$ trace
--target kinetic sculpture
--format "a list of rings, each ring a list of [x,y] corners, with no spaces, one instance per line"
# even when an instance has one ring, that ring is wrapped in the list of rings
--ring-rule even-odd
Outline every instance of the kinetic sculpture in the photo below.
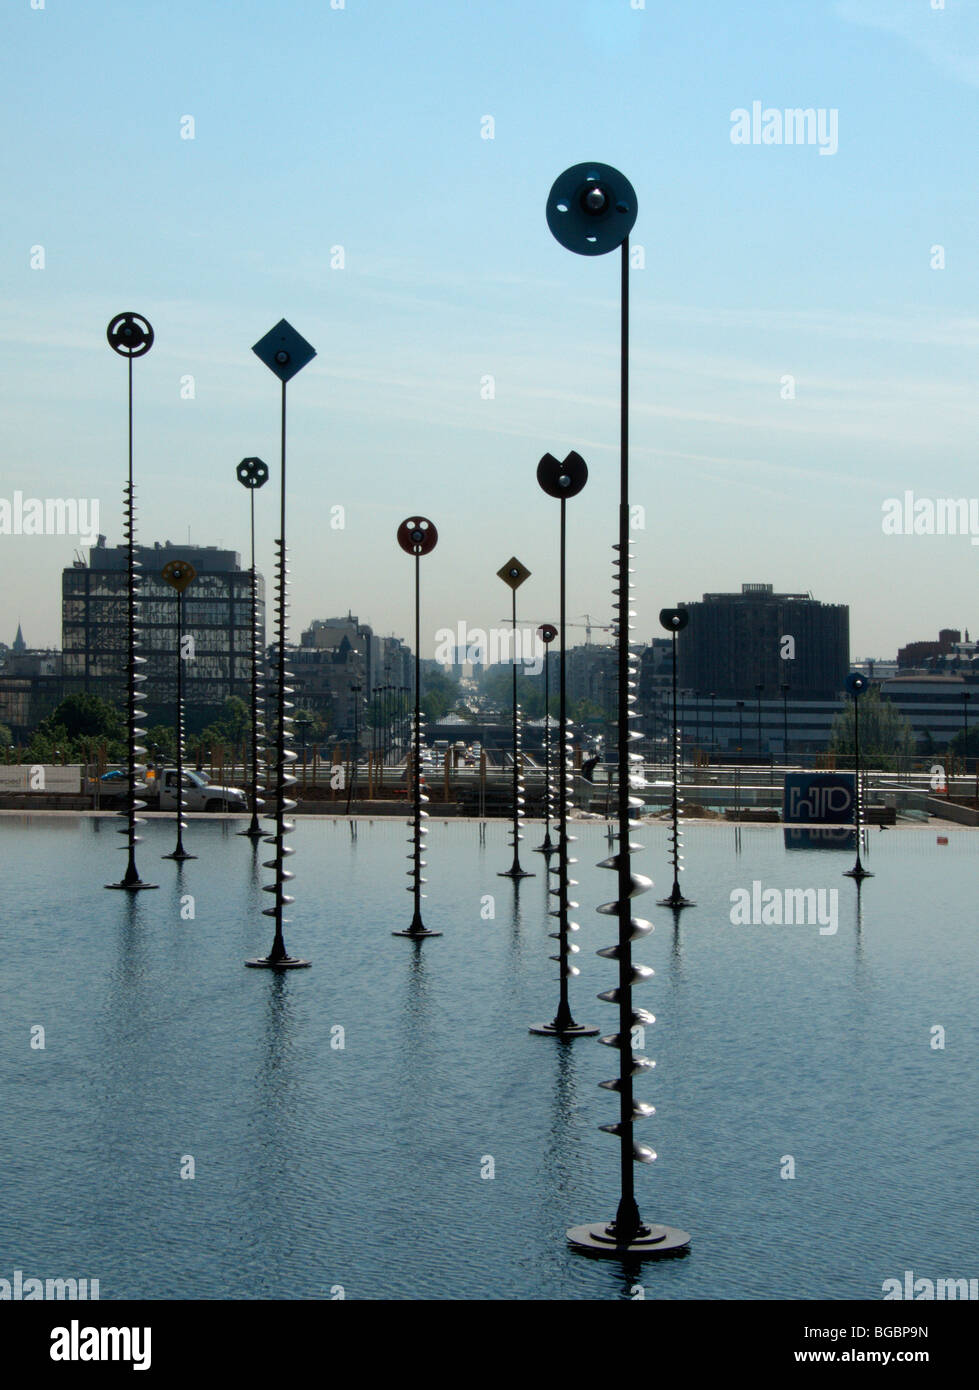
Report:
[[[522,721],[520,708],[517,701],[517,656],[516,591],[530,576],[530,571],[514,556],[496,573],[512,590],[512,630],[513,634],[512,677],[513,722],[512,729],[513,774],[512,787],[512,811],[513,861],[509,870],[500,872],[497,876],[505,876],[517,880],[534,875],[530,872],[522,870],[519,860],[519,844],[523,838],[519,831],[524,815],[524,786],[522,768]]]
[[[284,908],[295,900],[285,892],[286,884],[295,876],[285,868],[285,859],[295,851],[285,845],[285,836],[295,828],[285,817],[297,804],[285,794],[297,781],[289,770],[297,757],[290,747],[292,719],[285,712],[293,707],[286,697],[294,692],[286,683],[292,676],[286,669],[285,654],[287,635],[286,493],[286,383],[315,357],[315,350],[284,318],[252,348],[253,352],[281,381],[281,487],[276,590],[277,695],[275,746],[276,755],[275,834],[264,841],[275,846],[275,858],[263,864],[275,872],[274,882],[262,890],[274,896],[274,905],[262,913],[275,919],[275,931],[272,947],[267,957],[246,960],[246,965],[255,968],[283,969],[309,967],[309,960],[291,957],[286,950],[283,932]]]
[[[672,635],[672,723],[671,727],[672,767],[671,822],[670,834],[673,875],[673,886],[670,896],[659,901],[659,905],[679,909],[695,903],[683,896],[680,888],[678,874],[684,870],[682,848],[682,833],[680,819],[680,808],[683,800],[679,795],[679,756],[681,735],[677,717],[677,634],[687,626],[689,615],[684,609],[662,609],[659,616],[660,623]]]
[[[118,813],[127,823],[118,833],[127,836],[128,866],[121,882],[108,884],[106,888],[136,891],[158,887],[140,879],[135,860],[135,845],[141,842],[135,827],[145,823],[137,814],[147,804],[139,798],[139,793],[146,790],[146,784],[140,779],[146,767],[136,759],[147,750],[137,742],[146,731],[137,726],[137,720],[145,717],[145,711],[137,708],[137,687],[147,680],[137,669],[147,661],[138,654],[137,613],[140,563],[135,559],[135,515],[133,448],[133,360],[148,353],[154,342],[154,332],[147,319],[138,314],[127,312],[115,316],[108,325],[107,338],[111,349],[128,360],[128,482],[124,492],[124,530],[127,546],[127,747],[128,787],[124,808]]]
[[[597,1035],[599,1028],[574,1022],[570,1009],[568,995],[568,979],[581,974],[571,959],[580,949],[570,941],[570,933],[579,931],[579,924],[569,921],[569,911],[579,906],[569,898],[569,889],[577,883],[569,878],[569,866],[577,861],[569,857],[568,816],[573,785],[573,750],[566,701],[566,499],[579,493],[587,482],[588,471],[584,460],[573,451],[562,463],[548,453],[540,460],[537,472],[539,485],[547,494],[560,499],[559,583],[560,587],[559,620],[561,640],[559,662],[559,742],[558,859],[556,867],[548,866],[548,872],[556,875],[556,886],[549,889],[558,909],[549,914],[558,920],[558,931],[549,935],[558,941],[558,954],[549,958],[559,964],[559,1003],[554,1019],[548,1023],[532,1026],[530,1032],[567,1038]]]
[[[269,475],[268,466],[260,458],[251,457],[241,460],[236,469],[237,480],[249,491],[250,501],[251,562],[250,567],[250,620],[251,636],[250,683],[250,747],[251,759],[249,793],[251,808],[251,821],[247,829],[238,833],[257,841],[262,835],[257,809],[265,803],[259,797],[264,788],[259,785],[259,750],[261,739],[260,709],[263,703],[258,692],[258,663],[261,658],[263,643],[258,630],[257,613],[257,575],[255,553],[255,492],[267,482]]]
[[[634,1053],[634,1030],[654,1023],[652,1014],[632,1007],[632,987],[652,976],[652,969],[632,964],[632,941],[652,931],[652,924],[631,914],[631,899],[653,886],[650,879],[632,872],[631,854],[641,846],[631,843],[632,813],[643,803],[631,794],[644,780],[630,771],[640,759],[629,752],[631,710],[639,671],[630,648],[630,587],[628,416],[628,339],[629,235],[637,216],[637,199],[631,184],[620,172],[602,163],[582,163],[566,170],[553,184],[546,204],[547,225],[561,245],[577,254],[595,256],[621,248],[621,356],[619,521],[617,546],[616,629],[618,664],[618,849],[601,864],[617,874],[617,900],[600,905],[598,911],[618,919],[618,941],[599,953],[618,962],[618,985],[598,997],[618,1007],[618,1031],[599,1040],[620,1054],[619,1076],[601,1085],[619,1094],[619,1121],[601,1127],[619,1137],[621,1193],[614,1221],[571,1227],[567,1237],[576,1250],[593,1255],[647,1257],[674,1251],[690,1243],[686,1232],[663,1226],[650,1226],[642,1221],[634,1194],[634,1162],[651,1163],[656,1154],[633,1138],[634,1122],[653,1113],[654,1107],[633,1099],[633,1078],[650,1070],[653,1062]]]
[[[856,838],[856,855],[854,867],[843,875],[853,877],[859,884],[864,878],[874,876],[872,872],[865,869],[861,861],[861,845],[863,820],[862,812],[861,772],[859,734],[859,698],[870,685],[867,677],[857,672],[850,672],[845,679],[845,688],[853,699],[855,747],[855,777],[854,818]]]
[[[398,529],[397,538],[400,547],[415,558],[415,648],[414,673],[415,695],[413,719],[411,758],[413,809],[410,859],[413,866],[407,871],[412,880],[408,889],[413,895],[413,914],[410,928],[391,934],[418,940],[443,934],[425,928],[421,914],[422,886],[426,881],[420,874],[426,863],[422,857],[427,830],[421,823],[429,818],[421,807],[430,800],[421,791],[421,749],[420,666],[420,558],[434,550],[438,539],[437,529],[427,518],[415,516],[405,520]]]
[[[558,629],[551,624],[545,623],[538,627],[538,635],[545,647],[544,666],[545,699],[544,738],[545,772],[544,801],[545,836],[541,845],[535,848],[535,852],[549,855],[555,852],[556,848],[550,837],[550,822],[554,815],[554,807],[551,777],[551,752],[549,679],[550,667],[548,648],[558,634]]]
[[[184,705],[182,672],[185,655],[183,649],[183,593],[196,577],[196,570],[188,561],[172,560],[163,565],[162,578],[176,591],[177,623],[176,738],[176,815],[177,837],[175,849],[171,854],[162,856],[179,862],[198,857],[184,851],[182,836],[186,824],[183,818],[184,804],[183,770],[184,766]]]

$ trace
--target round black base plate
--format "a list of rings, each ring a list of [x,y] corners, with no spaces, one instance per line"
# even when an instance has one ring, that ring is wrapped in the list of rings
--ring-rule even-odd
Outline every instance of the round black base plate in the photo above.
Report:
[[[302,968],[308,968],[312,964],[309,960],[287,956],[278,960],[274,960],[270,958],[264,958],[246,959],[245,966],[253,968],[280,970]]]
[[[105,884],[106,889],[136,892],[142,890],[157,889],[158,885],[142,881],[131,883],[121,882]]]
[[[621,1244],[607,1234],[608,1223],[600,1222],[570,1228],[567,1232],[567,1239],[576,1252],[598,1257],[626,1259],[645,1259],[661,1257],[679,1253],[688,1247],[691,1239],[689,1234],[679,1229],[661,1225],[651,1225],[647,1236],[637,1238],[630,1242]]]
[[[420,930],[407,929],[402,931],[392,931],[392,936],[408,938],[409,939],[419,940],[431,937],[439,937],[444,934],[439,931],[434,931],[424,928]]]
[[[528,1030],[531,1034],[557,1037],[561,1038],[592,1037],[599,1035],[600,1029],[594,1026],[575,1023],[560,1029],[552,1022],[539,1024],[530,1026]]]

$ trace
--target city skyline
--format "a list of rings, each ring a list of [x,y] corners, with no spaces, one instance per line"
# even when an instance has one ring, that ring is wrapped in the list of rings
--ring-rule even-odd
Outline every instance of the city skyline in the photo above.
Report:
[[[0,325],[4,434],[0,496],[99,500],[99,530],[120,541],[125,461],[125,372],[105,346],[105,323],[124,308],[147,314],[157,333],[153,352],[136,369],[136,461],[141,543],[166,536],[246,550],[248,513],[233,476],[239,458],[256,453],[277,466],[276,395],[250,345],[285,314],[319,353],[290,393],[290,541],[295,625],[349,605],[373,614],[378,631],[410,631],[410,598],[395,528],[417,506],[438,524],[441,542],[426,571],[426,629],[499,623],[498,564],[515,552],[532,572],[523,599],[536,615],[556,610],[556,552],[533,470],[544,451],[580,449],[592,473],[586,503],[569,514],[569,611],[609,618],[615,507],[618,318],[614,269],[562,255],[545,227],[544,196],[561,167],[596,152],[628,172],[640,198],[632,279],[632,446],[634,499],[646,512],[635,538],[639,634],[653,636],[659,608],[756,580],[851,606],[851,654],[885,656],[946,626],[968,627],[977,553],[970,534],[890,534],[894,499],[971,499],[974,477],[977,258],[972,150],[960,113],[979,81],[979,18],[964,6],[843,0],[798,12],[766,2],[743,14],[706,4],[695,27],[681,5],[504,3],[483,14],[436,1],[422,10],[294,3],[273,14],[247,8],[229,30],[220,11],[179,3],[159,14],[107,0],[96,16],[56,8],[7,12],[2,66],[10,105],[31,115],[5,153],[9,215],[0,235],[7,287]],[[58,642],[57,572],[71,560],[71,537],[0,534],[0,572],[8,605],[38,647]],[[835,113],[836,148],[797,141],[738,144],[736,114]],[[155,77],[134,109],[121,112],[105,72],[136,72],[152,51]],[[260,569],[271,574],[276,487],[256,506]]]

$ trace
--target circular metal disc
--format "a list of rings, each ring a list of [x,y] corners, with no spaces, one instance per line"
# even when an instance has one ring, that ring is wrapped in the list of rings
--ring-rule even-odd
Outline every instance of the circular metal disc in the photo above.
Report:
[[[155,335],[151,325],[143,316],[132,312],[126,312],[113,317],[107,328],[107,338],[112,349],[120,355],[131,358],[145,355],[153,345]]]
[[[424,517],[412,516],[402,522],[398,529],[397,536],[398,543],[404,551],[412,555],[426,555],[435,548],[438,538],[437,529],[431,521]]]
[[[547,494],[558,498],[575,496],[584,488],[588,477],[587,465],[581,456],[572,450],[561,463],[550,453],[545,454],[539,462],[537,470],[537,479],[540,486]]]
[[[669,1226],[655,1225],[648,1227],[648,1235],[636,1237],[632,1242],[619,1244],[608,1231],[608,1224],[599,1222],[570,1228],[567,1232],[567,1238],[573,1249],[580,1253],[615,1259],[630,1258],[648,1259],[679,1253],[689,1246],[691,1238],[687,1232]]]
[[[264,485],[269,476],[268,465],[258,457],[249,457],[244,459],[237,465],[236,474],[239,482],[248,489],[257,489]]]
[[[539,626],[537,630],[542,641],[546,644],[552,642],[558,635],[558,629],[552,624],[546,623]]]
[[[660,623],[667,631],[678,632],[684,629],[688,624],[689,616],[686,610],[677,608],[675,609],[664,609],[660,611],[659,618]]]
[[[190,562],[183,560],[171,560],[164,565],[161,572],[164,581],[180,593],[182,593],[196,577],[196,570]]]
[[[848,693],[856,697],[865,692],[869,684],[868,678],[864,675],[858,672],[850,672],[845,679],[845,687]]]
[[[621,172],[606,164],[594,162],[578,164],[567,169],[555,181],[547,198],[546,213],[548,228],[563,247],[578,254],[591,256],[604,254],[618,248],[629,234],[636,220],[638,209],[637,198],[631,183]]]

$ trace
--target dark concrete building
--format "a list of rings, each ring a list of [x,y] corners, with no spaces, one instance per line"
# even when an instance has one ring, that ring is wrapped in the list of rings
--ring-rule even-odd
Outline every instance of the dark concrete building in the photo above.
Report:
[[[689,615],[689,624],[678,637],[679,684],[686,689],[727,699],[755,699],[760,685],[764,699],[781,695],[783,685],[788,685],[791,698],[805,700],[834,699],[842,689],[849,666],[849,606],[821,603],[808,594],[775,594],[772,584],[743,584],[740,593],[706,593],[701,601],[682,604]]]
[[[196,726],[207,711],[216,711],[230,694],[247,701],[250,695],[250,572],[241,568],[239,553],[211,546],[175,545],[168,542],[136,547],[136,557],[142,566],[139,599],[140,654],[147,658],[143,699],[149,724],[173,718],[176,674],[176,593],[162,578],[162,567],[171,559],[189,560],[198,573],[184,594],[184,631],[193,637],[193,657],[184,664],[184,689],[190,727]],[[89,561],[78,560],[62,574],[62,618],[63,680],[65,692],[85,691],[121,704],[125,702],[127,641],[127,547],[108,547],[102,537],[89,551]],[[258,627],[264,644],[264,578],[257,575]]]

